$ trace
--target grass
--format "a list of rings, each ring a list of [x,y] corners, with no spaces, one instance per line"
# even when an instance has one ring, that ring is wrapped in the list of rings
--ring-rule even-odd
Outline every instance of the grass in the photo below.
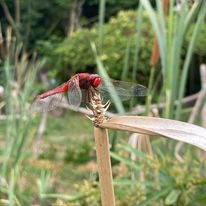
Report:
[[[97,175],[96,164],[94,160],[94,146],[93,127],[91,121],[82,115],[67,111],[63,117],[56,117],[49,114],[47,126],[41,145],[44,149],[42,154],[39,159],[34,159],[31,151],[33,140],[27,145],[25,152],[27,156],[22,163],[21,170],[21,188],[20,192],[21,196],[20,202],[22,202],[26,205],[30,205],[32,201],[40,195],[41,199],[42,205],[49,205],[59,199],[61,199],[65,205],[71,205],[64,199],[75,198],[77,194],[90,192],[94,192],[90,197],[83,200],[79,196],[75,202],[79,202],[80,206],[84,201],[86,205],[94,205],[98,195],[94,195],[98,192],[96,185]],[[126,200],[135,202],[135,197],[139,198],[143,201],[145,192],[138,181],[131,181],[130,177],[131,171],[136,171],[136,168],[145,170],[145,174],[149,176],[145,184],[148,191],[148,203],[152,203],[154,200],[159,201],[163,198],[168,198],[169,193],[176,187],[180,188],[178,190],[184,191],[184,186],[186,179],[178,186],[176,184],[168,186],[172,178],[178,178],[178,175],[175,176],[170,172],[175,171],[180,175],[184,175],[181,172],[183,168],[181,164],[175,165],[173,159],[173,153],[169,145],[165,145],[163,139],[156,138],[152,138],[152,143],[155,149],[156,158],[152,159],[134,150],[141,160],[138,165],[129,158],[129,152],[134,149],[123,146],[127,144],[127,133],[118,132],[116,152],[111,154],[115,160],[115,164],[113,168],[115,180],[115,186],[116,196],[118,200],[117,204],[123,204]],[[187,162],[184,169],[187,172],[187,165],[195,165],[194,172],[189,174],[196,175],[201,182],[204,175],[198,175],[198,170],[205,165],[199,161],[199,151],[193,147],[188,146],[183,149],[183,157]],[[79,153],[85,145],[85,141],[91,144],[89,156],[93,158],[82,163],[77,161],[77,157],[70,161],[65,161],[64,157],[67,153],[67,148],[71,148],[73,154],[82,155]],[[163,175],[164,183],[161,190],[158,192],[159,196],[154,193],[154,183],[149,174],[150,170],[156,169],[160,168],[159,175]],[[32,126],[33,130],[37,130],[41,114],[32,120]],[[0,142],[3,142],[4,123],[0,124]],[[41,196],[39,193],[38,185],[42,185],[42,192],[56,195]],[[58,196],[58,194],[66,194],[71,196]],[[80,131],[78,123],[82,122]],[[129,191],[127,187],[131,188]],[[186,201],[184,198],[182,201]]]
[[[46,128],[45,133],[42,139],[42,146],[48,149],[52,147],[57,147],[58,150],[62,150],[63,151],[66,149],[67,145],[72,145],[74,146],[73,150],[74,150],[76,145],[80,144],[85,141],[92,142],[93,140],[93,134],[92,125],[91,123],[85,116],[71,112],[67,111],[63,117],[57,117],[50,115],[49,114]],[[35,121],[33,127],[38,127],[38,123],[40,118],[40,114],[39,116]],[[79,124],[77,123],[81,123],[81,131],[79,128]],[[83,129],[84,133],[81,133]]]
[[[81,150],[80,146],[81,147],[85,145],[81,144],[85,141],[89,142],[93,145],[93,128],[91,122],[87,118],[82,115],[70,112],[66,112],[65,116],[60,118],[49,115],[47,127],[42,142],[41,146],[44,150],[41,155],[40,159],[32,159],[32,151],[27,149],[32,147],[33,140],[28,144],[25,153],[27,154],[27,158],[23,162],[24,166],[22,169],[22,174],[23,182],[21,190],[23,190],[23,194],[28,189],[29,196],[32,196],[32,192],[38,193],[37,188],[36,179],[38,179],[42,171],[46,171],[51,173],[50,181],[55,181],[52,183],[56,185],[55,192],[65,192],[65,187],[67,192],[71,191],[71,193],[76,190],[74,186],[76,184],[81,184],[82,180],[91,178],[91,170],[92,165],[91,163],[84,167],[78,165],[74,165],[74,162],[65,162],[64,158],[67,146],[72,145],[72,150]],[[2,149],[3,145],[5,128],[5,122],[1,121],[0,128],[0,148]],[[32,129],[37,130],[40,117],[40,116],[32,120]],[[76,123],[81,123],[81,130],[79,129],[79,125]],[[44,154],[49,151],[51,156]],[[81,133],[83,129],[84,133]],[[65,126],[65,121],[67,123]],[[54,154],[50,153],[54,152]]]
[[[63,117],[59,117],[49,116],[46,131],[46,137],[47,135],[55,142],[61,142],[61,139],[68,139],[68,141],[72,141],[76,139],[76,138],[80,139],[84,139],[87,138],[92,135],[93,129],[91,122],[83,115],[68,111]],[[81,126],[82,130],[79,129],[79,123],[81,123]],[[83,129],[84,133],[81,132]],[[58,139],[56,138],[59,137]]]

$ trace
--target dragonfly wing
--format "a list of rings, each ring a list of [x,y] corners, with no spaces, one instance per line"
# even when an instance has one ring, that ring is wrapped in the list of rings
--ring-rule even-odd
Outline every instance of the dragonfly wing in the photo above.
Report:
[[[144,96],[148,95],[147,94],[147,90],[146,87],[143,86],[135,83],[120,81],[116,80],[112,80],[112,82],[108,84],[109,83],[105,84],[106,83],[101,84],[98,88],[100,91],[103,97],[108,98],[110,97],[110,88],[112,88],[112,86],[115,90],[120,99],[123,101],[127,100],[133,97]]]
[[[80,77],[76,76],[70,80],[68,88],[68,103],[73,106],[75,107],[79,107],[81,103],[82,98],[82,94],[79,84],[79,78]]]
[[[120,87],[121,88],[120,92],[122,91],[127,92],[127,96],[133,97],[142,96],[147,96],[147,88],[142,85],[135,83],[121,81],[115,80],[112,81],[112,82],[116,90],[117,87],[117,91]]]
[[[52,95],[42,99],[36,99],[34,103],[33,103],[31,108],[32,112],[43,112],[50,111],[56,108],[61,102],[63,98],[64,93],[59,93]]]
[[[131,98],[124,89],[120,88],[116,88],[114,87],[117,94],[122,101],[123,101],[127,100]],[[108,86],[101,85],[98,89],[99,89],[101,96],[102,96],[106,99],[110,99],[111,98],[109,88],[108,90]]]

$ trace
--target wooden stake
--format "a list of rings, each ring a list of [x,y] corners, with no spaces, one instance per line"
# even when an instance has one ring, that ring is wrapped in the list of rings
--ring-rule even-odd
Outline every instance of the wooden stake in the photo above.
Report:
[[[100,185],[101,196],[102,206],[115,206],[115,199],[113,185],[112,173],[111,166],[109,143],[108,134],[107,129],[100,128],[98,127],[94,127],[94,131],[96,148],[96,152],[98,168]]]

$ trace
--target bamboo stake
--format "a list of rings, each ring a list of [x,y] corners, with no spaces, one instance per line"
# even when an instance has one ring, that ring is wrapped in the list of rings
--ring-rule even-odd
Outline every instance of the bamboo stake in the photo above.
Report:
[[[108,133],[107,129],[103,128],[99,128],[101,127],[97,126],[101,124],[106,120],[105,115],[106,111],[110,104],[109,100],[106,104],[103,105],[101,99],[100,95],[97,93],[95,93],[92,98],[91,105],[93,109],[92,111],[93,113],[93,117],[88,117],[93,121],[94,125],[94,132],[96,148],[96,152],[98,168],[100,186],[101,198],[102,206],[115,206],[115,199],[113,185],[112,171],[111,167],[110,152],[110,147],[109,142]],[[87,110],[91,111],[88,107]]]
[[[94,127],[94,131],[96,148],[96,152],[98,168],[99,178],[100,184],[101,196],[102,206],[115,206],[115,198],[114,194],[112,172],[111,165],[109,144],[108,133],[107,129],[105,129],[98,127]]]

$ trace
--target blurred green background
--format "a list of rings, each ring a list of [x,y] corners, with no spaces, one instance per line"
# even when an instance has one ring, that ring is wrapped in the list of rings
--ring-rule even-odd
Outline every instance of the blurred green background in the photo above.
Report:
[[[187,122],[191,117],[195,99],[187,104],[183,104],[185,96],[196,94],[201,90],[201,84],[200,65],[205,63],[206,57],[206,17],[206,1],[145,0],[98,0],[43,0],[0,0],[0,205],[71,206],[96,206],[101,205],[100,198],[93,132],[93,123],[82,114],[61,107],[49,113],[31,113],[30,108],[35,96],[59,85],[66,81],[73,75],[80,72],[98,73],[119,80],[142,84],[148,88],[148,96],[144,98],[137,98],[111,105],[109,111],[115,113],[132,112],[138,104],[143,108],[139,115],[155,115],[151,111],[153,103],[158,111],[158,116]],[[118,206],[124,206],[147,205],[202,206],[206,204],[206,158],[204,152],[190,145],[181,145],[177,142],[159,137],[152,137],[149,142],[141,142],[137,149],[128,144],[129,134],[124,132],[109,131],[116,201]],[[204,97],[191,123],[205,125],[202,111],[205,103]],[[157,39],[159,47],[153,50],[155,39]],[[159,107],[161,102],[165,102],[165,107]],[[149,152],[145,148],[152,148]]]

